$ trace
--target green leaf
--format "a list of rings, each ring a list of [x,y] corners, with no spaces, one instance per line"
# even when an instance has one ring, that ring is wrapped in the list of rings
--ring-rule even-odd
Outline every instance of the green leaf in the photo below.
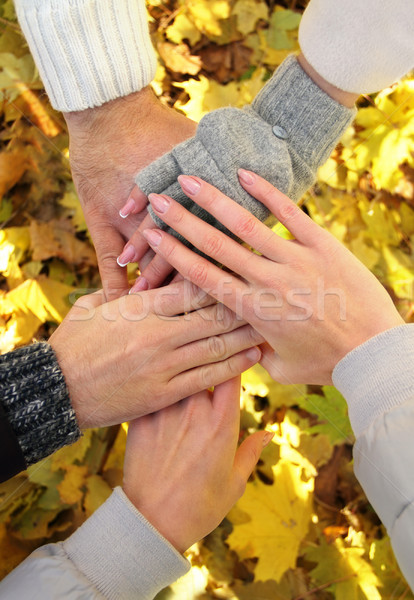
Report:
[[[341,394],[334,388],[329,386],[323,386],[323,396],[313,394],[299,400],[298,404],[310,413],[317,415],[319,423],[306,429],[308,433],[322,433],[327,435],[333,445],[345,443],[352,443],[354,438],[347,411],[347,405],[345,400]]]

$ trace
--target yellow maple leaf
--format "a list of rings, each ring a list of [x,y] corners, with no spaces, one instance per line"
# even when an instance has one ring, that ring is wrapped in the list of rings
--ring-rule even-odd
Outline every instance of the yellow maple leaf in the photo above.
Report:
[[[57,486],[57,487],[62,503],[72,505],[81,501],[83,496],[82,488],[85,482],[86,477],[88,473],[88,466],[72,465],[65,466],[66,472],[64,478]]]
[[[166,35],[168,39],[176,44],[181,44],[184,40],[188,40],[191,46],[195,45],[201,38],[201,33],[195,26],[189,17],[183,13],[179,13],[175,18],[173,24],[166,28]]]
[[[221,21],[229,18],[231,11],[231,6],[229,0],[187,0],[186,4],[190,15],[197,29],[208,36],[219,37],[222,33],[222,26]]]
[[[87,490],[84,502],[84,506],[87,518],[88,517],[98,508],[99,508],[112,493],[112,489],[104,479],[99,475],[94,474],[87,478],[86,483],[86,490]]]
[[[227,541],[230,547],[238,553],[241,559],[257,557],[258,561],[255,571],[255,580],[263,580],[274,579],[279,582],[286,570],[295,567],[300,545],[307,533],[312,515],[312,494],[314,486],[314,478],[305,479],[303,467],[293,464],[286,459],[282,459],[273,467],[274,481],[273,485],[266,485],[257,479],[248,483],[245,493],[236,506],[237,511],[244,513],[246,522],[234,524],[234,528]],[[232,522],[232,511],[228,517]]]
[[[244,35],[254,31],[256,24],[259,19],[268,20],[268,8],[265,2],[261,0],[237,0],[237,1],[233,8],[232,14],[237,16],[237,29]]]
[[[175,107],[181,110],[190,118],[198,122],[207,113],[218,108],[229,106],[240,108],[247,104],[250,104],[264,84],[265,68],[260,68],[255,71],[250,79],[236,82],[234,81],[222,86],[214,80],[210,80],[201,74],[199,80],[191,79],[189,81],[175,84],[176,86],[185,90],[189,96],[189,101],[185,103],[179,101],[175,103]]]
[[[336,600],[360,600],[362,591],[364,597],[368,600],[382,600],[378,588],[381,584],[372,567],[365,558],[366,552],[364,548],[347,546],[341,538],[337,538],[333,544],[327,544],[323,539],[320,545],[306,550],[306,558],[318,564],[310,573],[316,584],[325,584],[332,582],[328,589],[334,592]]]
[[[0,230],[0,272],[6,277],[9,288],[13,288],[23,282],[23,275],[19,265],[29,249],[30,245],[30,237],[28,227],[11,227]]]

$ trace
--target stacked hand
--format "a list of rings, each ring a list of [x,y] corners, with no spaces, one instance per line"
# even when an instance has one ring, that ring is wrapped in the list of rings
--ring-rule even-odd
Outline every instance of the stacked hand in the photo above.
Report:
[[[274,434],[264,431],[255,433],[244,441],[238,449],[240,409],[240,380],[238,377],[216,387],[213,393],[206,391],[195,394],[163,410],[136,420],[129,427],[124,468],[124,492],[138,509],[179,552],[184,551],[215,528],[243,493],[248,479],[264,446],[270,442]]]
[[[149,198],[154,212],[196,248],[233,272],[229,274],[189,249],[174,237],[158,229],[148,229],[143,233],[154,251],[167,261],[185,278],[194,283],[239,315],[266,339],[262,363],[274,379],[284,383],[330,384],[333,368],[349,351],[380,332],[403,323],[389,296],[374,276],[343,246],[332,236],[317,225],[291,201],[262,178],[248,171],[239,170],[240,182],[248,192],[263,203],[294,236],[293,240],[283,240],[244,209],[216,189],[196,177],[180,176],[179,181],[186,194],[261,255],[254,253],[196,217],[168,196],[152,194]]]
[[[50,339],[67,383],[71,399],[80,427],[104,426],[133,419],[165,407],[189,395],[223,382],[249,368],[259,360],[260,352],[255,346],[263,341],[263,337],[226,308],[217,304],[193,285],[181,281],[159,289],[122,297],[112,302],[103,304],[103,293],[99,292],[79,299]]]
[[[73,177],[96,250],[101,277],[106,299],[111,300],[127,292],[129,288],[125,269],[119,267],[116,260],[124,245],[147,214],[147,199],[133,190],[135,174],[177,144],[194,135],[196,124],[177,112],[161,104],[149,88],[145,88],[141,91],[106,103],[100,107],[65,114],[70,136],[70,158]],[[123,216],[133,215],[128,219],[123,219],[118,212],[124,205]]]

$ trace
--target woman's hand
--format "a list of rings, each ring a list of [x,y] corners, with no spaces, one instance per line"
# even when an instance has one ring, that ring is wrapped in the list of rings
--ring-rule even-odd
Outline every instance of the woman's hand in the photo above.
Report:
[[[124,467],[124,492],[138,509],[179,552],[183,552],[215,528],[243,493],[248,479],[264,446],[270,442],[273,434],[265,431],[257,432],[245,440],[238,449],[240,402],[240,379],[236,378],[216,387],[214,392],[201,392],[156,413],[135,420],[129,427]]]
[[[283,383],[299,383],[330,384],[333,369],[340,359],[352,349],[380,332],[403,323],[390,298],[376,278],[343,246],[330,234],[318,226],[289,199],[260,177],[248,171],[240,170],[239,175],[243,187],[253,196],[262,202],[294,236],[293,240],[282,239],[241,207],[216,189],[196,177],[181,176],[179,180],[184,192],[261,255],[245,248],[191,214],[166,195],[150,195],[151,206],[161,218],[199,250],[233,272],[229,274],[187,248],[172,236],[158,229],[145,231],[144,235],[155,252],[170,263],[183,276],[223,303],[255,328],[266,340],[262,362],[273,378]]]
[[[80,298],[49,340],[56,354],[67,383],[80,428],[109,425],[132,419],[158,410],[192,394],[227,380],[254,365],[260,359],[260,351],[255,346],[263,342],[264,338],[225,307],[217,304],[193,285],[182,281],[159,289],[122,297],[104,305],[102,292]]]

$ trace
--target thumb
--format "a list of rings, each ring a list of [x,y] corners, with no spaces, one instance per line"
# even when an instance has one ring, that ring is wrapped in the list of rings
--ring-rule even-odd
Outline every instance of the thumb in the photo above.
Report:
[[[275,433],[268,431],[260,431],[251,435],[241,444],[236,453],[234,462],[233,471],[234,473],[238,473],[239,477],[246,483],[258,461],[262,450],[269,444]]]

